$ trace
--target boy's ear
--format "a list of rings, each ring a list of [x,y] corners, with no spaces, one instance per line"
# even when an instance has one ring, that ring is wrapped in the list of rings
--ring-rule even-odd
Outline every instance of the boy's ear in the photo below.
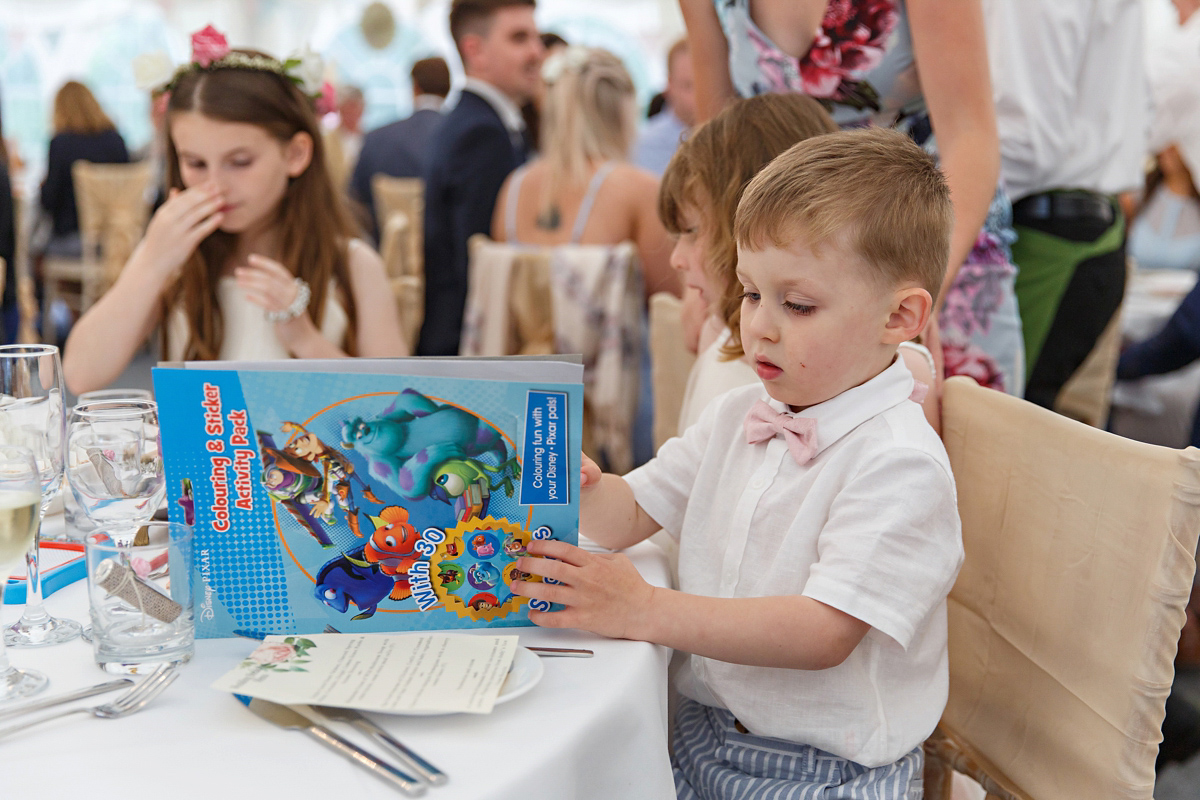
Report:
[[[312,162],[314,144],[311,136],[307,132],[299,131],[291,138],[285,146],[284,151],[285,163],[289,177],[295,178],[302,174]]]
[[[892,307],[885,329],[883,343],[896,344],[913,339],[923,331],[932,311],[933,301],[929,291],[918,287],[910,287],[897,290],[894,296]]]

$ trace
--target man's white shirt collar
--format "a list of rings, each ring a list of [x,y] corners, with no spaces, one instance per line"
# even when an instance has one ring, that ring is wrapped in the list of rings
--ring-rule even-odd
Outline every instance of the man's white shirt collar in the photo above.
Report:
[[[795,413],[796,417],[816,419],[818,423],[817,432],[817,451],[814,457],[866,421],[909,398],[914,388],[914,378],[898,354],[892,364],[873,378],[860,385],[847,390],[828,400]],[[792,413],[784,403],[767,396],[766,401],[775,411]]]
[[[422,94],[415,97],[413,103],[413,111],[429,110],[440,111],[445,102],[445,98],[432,94]]]
[[[480,96],[492,106],[499,116],[504,126],[512,133],[521,133],[525,128],[525,122],[520,110],[514,102],[496,87],[480,79],[473,77],[467,77],[463,86],[463,90],[468,90]]]

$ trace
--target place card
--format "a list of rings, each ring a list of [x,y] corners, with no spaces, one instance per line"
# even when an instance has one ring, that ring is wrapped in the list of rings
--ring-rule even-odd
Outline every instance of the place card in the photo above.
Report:
[[[323,705],[386,713],[434,714],[463,712],[481,714],[490,713],[511,666],[518,647],[518,636],[490,636],[430,634],[381,635],[322,634],[306,636],[267,636],[248,658],[212,685],[216,689],[287,704]]]

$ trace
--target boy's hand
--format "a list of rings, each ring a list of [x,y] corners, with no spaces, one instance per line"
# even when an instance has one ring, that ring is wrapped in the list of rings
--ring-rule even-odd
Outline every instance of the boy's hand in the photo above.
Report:
[[[593,489],[599,485],[603,472],[596,463],[585,454],[581,454],[581,477],[580,484],[581,490]]]
[[[530,611],[530,620],[539,626],[559,628],[578,628],[613,638],[645,639],[651,604],[655,589],[644,581],[630,560],[622,554],[595,554],[566,543],[552,540],[532,540],[528,546],[528,553],[550,558],[521,557],[516,563],[517,569],[555,580],[558,584],[523,581],[513,581],[511,588],[514,594],[564,605],[565,609],[557,612]]]

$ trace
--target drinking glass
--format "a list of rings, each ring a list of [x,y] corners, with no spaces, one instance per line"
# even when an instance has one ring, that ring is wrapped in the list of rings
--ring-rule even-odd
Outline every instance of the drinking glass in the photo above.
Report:
[[[113,537],[114,529],[102,528],[88,535],[85,541],[93,646],[96,663],[110,673],[141,674],[163,663],[180,664],[191,660],[194,646],[192,529],[186,525],[170,522],[151,522],[137,545],[119,544]]]
[[[110,388],[85,392],[79,395],[76,400],[76,405],[100,401],[139,400],[151,401],[155,398],[149,389],[129,388]]]
[[[33,542],[37,531],[41,498],[40,474],[32,451],[22,447],[0,445],[0,607],[7,577]],[[47,678],[40,673],[28,670],[18,670],[9,664],[2,637],[0,637],[0,702],[26,697],[39,691],[47,685]]]
[[[64,531],[63,538],[70,541],[82,542],[85,535],[96,527],[80,507],[73,491],[64,490],[63,496],[64,516]],[[91,390],[77,395],[76,406],[103,400],[112,401],[140,400],[151,401],[154,399],[152,390],[139,388],[118,388]]]
[[[58,348],[52,345],[30,345],[0,345],[0,443],[25,447],[32,451],[40,475],[41,493],[37,535],[26,553],[27,589],[25,611],[18,622],[4,630],[5,641],[9,646],[24,647],[44,646],[71,640],[80,634],[81,626],[76,621],[52,617],[43,607],[38,563],[41,522],[51,503],[62,488],[64,468],[64,441],[65,421],[62,371]]]
[[[165,496],[165,481],[159,444],[157,406],[152,400],[104,400],[76,405],[72,412],[67,435],[67,474],[72,493],[79,506],[93,523],[111,531],[114,541],[120,545],[131,545],[139,527],[149,522]]]

